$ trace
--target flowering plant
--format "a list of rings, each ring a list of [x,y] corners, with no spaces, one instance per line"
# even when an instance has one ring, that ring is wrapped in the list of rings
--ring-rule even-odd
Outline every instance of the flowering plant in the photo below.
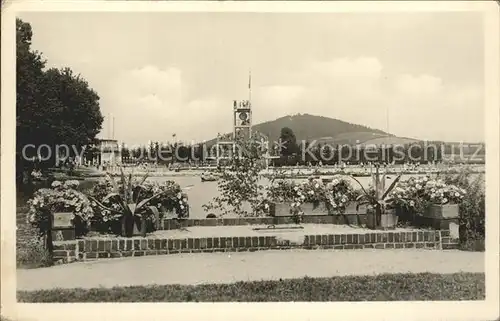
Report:
[[[447,204],[457,204],[461,203],[467,191],[452,184],[447,184],[440,179],[432,179],[427,176],[423,177],[413,177],[402,183],[391,192],[390,196],[392,199],[394,205],[404,209],[413,211],[418,213],[422,213],[426,207],[432,204],[442,205]]]
[[[460,204],[465,196],[466,191],[452,184],[448,184],[440,179],[432,179],[428,176],[422,177],[413,177],[408,180],[403,182],[391,192],[389,196],[392,200],[392,204],[395,206],[405,210],[409,213],[418,214],[418,213],[423,214],[429,206],[433,204],[439,205],[452,204]]]
[[[164,214],[168,212],[175,212],[178,218],[183,218],[189,215],[189,211],[188,196],[182,189],[179,184],[173,181],[166,181],[161,183],[152,181],[147,181],[143,184],[144,188],[143,197],[146,198],[151,197],[161,191],[160,195],[150,201],[150,205],[155,206]]]
[[[293,181],[281,180],[269,187],[268,190],[269,199],[275,202],[285,203],[291,203],[291,207],[300,210],[301,205],[305,203],[312,203],[316,207],[323,203],[334,214],[340,214],[344,212],[347,206],[352,199],[354,191],[350,184],[347,180],[335,178],[332,182],[325,185],[321,182],[312,180],[300,183],[297,183]]]
[[[84,224],[88,224],[89,220],[93,217],[94,213],[89,200],[84,194],[76,190],[79,184],[78,181],[69,180],[64,182],[56,181],[52,183],[51,188],[45,188],[37,190],[34,195],[27,203],[29,207],[27,218],[27,222],[37,227],[41,233],[45,233],[50,227],[50,216],[55,212],[73,212],[72,220],[78,219],[78,221]]]
[[[442,180],[429,180],[424,188],[424,196],[430,200],[434,204],[442,204],[440,205],[449,204],[459,204],[463,199],[466,193],[465,189],[460,188],[454,185],[444,183]]]
[[[349,204],[354,198],[355,192],[351,185],[347,180],[343,179],[339,179],[335,178],[332,182],[326,185],[327,206],[332,214],[341,214],[345,213],[346,208]]]

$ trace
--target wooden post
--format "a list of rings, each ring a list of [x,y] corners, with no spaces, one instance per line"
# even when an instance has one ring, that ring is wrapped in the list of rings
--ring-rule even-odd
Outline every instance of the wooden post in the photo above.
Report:
[[[53,213],[49,213],[49,222],[45,240],[46,246],[46,248],[49,253],[50,258],[52,259],[53,257],[53,244],[52,235],[53,217]]]

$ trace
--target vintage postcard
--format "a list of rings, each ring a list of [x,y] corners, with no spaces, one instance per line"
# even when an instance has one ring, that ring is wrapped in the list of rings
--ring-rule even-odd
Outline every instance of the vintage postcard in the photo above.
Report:
[[[10,320],[169,319],[181,320],[285,318],[292,320],[340,319],[491,320],[498,318],[499,182],[499,14],[496,2],[313,2],[217,2],[23,1],[5,3],[2,13],[2,217],[2,316]]]

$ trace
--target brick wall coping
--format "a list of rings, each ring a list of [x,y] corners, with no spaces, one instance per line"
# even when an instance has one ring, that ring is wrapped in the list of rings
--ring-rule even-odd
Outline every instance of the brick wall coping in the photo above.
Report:
[[[195,226],[189,227],[187,231],[181,230],[162,230],[156,231],[147,235],[147,239],[166,239],[176,238],[180,239],[187,238],[222,237],[284,236],[282,237],[294,236],[292,237],[316,234],[330,234],[334,235],[339,234],[376,234],[382,231],[359,227],[351,227],[344,225],[301,224],[302,229],[280,229],[278,228],[297,227],[297,225],[286,225],[277,225],[278,229],[266,229],[267,225],[224,226]],[[101,240],[120,239],[143,239],[139,235],[131,238],[125,238],[117,236],[105,236],[95,235],[86,237],[83,239],[97,239]],[[431,229],[425,228],[400,228],[384,231],[393,233],[402,232],[415,232],[432,231]],[[253,230],[257,228],[261,230]]]
[[[114,238],[84,239],[72,241],[55,242],[54,251],[54,257],[56,261],[70,262],[78,260],[84,261],[97,259],[152,255],[159,255],[185,253],[231,252],[286,249],[390,249],[416,248],[437,249],[458,249],[458,240],[450,238],[448,230],[425,230],[421,231],[376,231],[372,233],[362,232],[358,234],[312,234],[304,235],[302,239],[289,240],[278,235],[219,237],[177,238]]]
[[[219,218],[185,219],[178,222],[172,219],[164,219],[160,224],[160,229],[167,230],[176,229],[180,227],[203,226],[227,226],[250,225],[269,225],[294,224],[292,216],[273,217],[267,216],[265,217],[253,217]],[[358,224],[358,215],[354,214],[347,214],[343,215],[304,215],[302,223],[319,224],[326,224],[347,225],[347,223],[354,225]],[[366,214],[359,214],[359,218],[362,223],[366,223]]]

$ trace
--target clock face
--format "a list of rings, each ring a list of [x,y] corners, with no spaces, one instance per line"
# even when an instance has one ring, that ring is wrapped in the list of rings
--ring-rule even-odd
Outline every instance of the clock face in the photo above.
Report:
[[[248,114],[244,112],[242,113],[240,113],[239,116],[240,120],[244,120],[243,121],[248,119]]]

